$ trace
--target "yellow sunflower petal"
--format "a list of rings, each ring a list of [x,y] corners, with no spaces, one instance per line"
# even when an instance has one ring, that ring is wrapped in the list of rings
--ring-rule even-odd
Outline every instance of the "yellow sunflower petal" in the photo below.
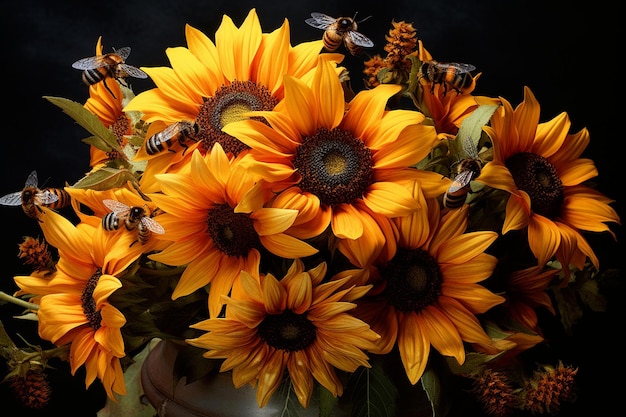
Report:
[[[421,310],[416,319],[419,327],[421,331],[427,334],[432,346],[445,356],[454,356],[459,364],[463,364],[465,360],[465,351],[460,334],[452,321],[438,308],[431,305]]]
[[[350,103],[350,109],[347,113],[342,123],[342,129],[352,132],[355,137],[363,138],[369,136],[365,133],[369,130],[375,130],[376,124],[383,114],[386,108],[389,99],[400,90],[401,86],[390,84],[381,84],[373,89],[360,91]]]
[[[530,199],[525,192],[521,192],[521,196],[519,197],[512,195],[508,198],[506,209],[506,215],[502,230],[502,234],[506,234],[509,230],[518,230],[527,226],[529,221],[529,209]]]
[[[537,259],[539,264],[545,263],[553,257],[557,250],[561,242],[561,232],[559,226],[549,219],[543,216],[535,214],[531,218],[528,227],[528,239],[531,250]]]
[[[427,364],[430,351],[430,341],[427,333],[422,330],[418,323],[417,316],[413,313],[404,314],[400,321],[400,325],[398,335],[398,346],[400,354],[407,376],[412,384],[416,384],[422,376]]]
[[[363,235],[364,228],[363,227],[363,221],[361,218],[361,214],[354,206],[347,204],[341,204],[333,209],[333,214],[331,222],[333,232],[338,238],[357,239]]]
[[[290,39],[289,22],[285,19],[281,27],[273,32],[264,35],[254,66],[258,72],[251,77],[257,80],[263,80],[264,85],[274,94],[282,86],[283,76],[288,73],[289,67],[289,63],[288,58],[290,50]]]
[[[313,135],[317,128],[316,124],[319,110],[314,100],[314,96],[311,93],[311,89],[302,81],[287,75],[284,79],[285,98],[284,100],[285,106],[290,116],[291,122],[303,136]]]
[[[275,254],[288,259],[292,259],[309,256],[316,254],[319,250],[307,243],[295,237],[283,233],[281,234],[276,234],[259,236],[263,246]]]
[[[224,83],[225,81],[221,73],[220,73],[211,69],[219,68],[219,58],[216,46],[204,33],[187,24],[185,27],[185,37],[187,41],[188,47],[191,52],[209,71],[205,71],[204,78],[211,89],[211,93]]]
[[[399,217],[408,215],[421,207],[407,188],[398,184],[394,183],[374,182],[369,188],[367,193],[363,198],[369,208],[376,212],[384,215],[388,217]]]
[[[445,282],[442,285],[442,294],[458,300],[471,311],[476,314],[483,313],[495,306],[504,302],[504,298],[493,293],[480,285],[475,285],[471,284],[467,285],[461,285],[457,283],[452,284]]]
[[[316,70],[313,83],[311,87],[319,103],[317,106],[319,109],[317,124],[318,128],[323,127],[331,130],[339,125],[343,117],[345,108],[344,93],[339,79],[337,76],[331,63],[321,58],[317,72]]]

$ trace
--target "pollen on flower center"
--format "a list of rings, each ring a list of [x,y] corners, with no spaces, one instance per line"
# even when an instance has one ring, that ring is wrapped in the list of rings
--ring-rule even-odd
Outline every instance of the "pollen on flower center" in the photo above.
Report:
[[[417,312],[435,302],[441,294],[442,276],[436,260],[424,250],[399,248],[395,256],[381,272],[382,276],[387,282],[385,293],[388,303],[398,310],[406,312],[412,311]]]
[[[314,136],[305,138],[297,150],[293,162],[294,166],[300,174],[302,179],[299,185],[302,190],[318,196],[322,202],[328,205],[343,203],[352,203],[355,199],[362,198],[372,180],[372,156],[370,151],[361,140],[353,137],[351,133],[340,129],[329,130],[321,127]]]
[[[83,311],[90,325],[94,330],[98,330],[101,325],[102,316],[100,311],[96,310],[96,304],[93,298],[93,293],[102,274],[102,269],[97,269],[87,282],[87,283],[81,295],[81,303]]]
[[[219,125],[224,126],[229,123],[245,119],[243,114],[251,109],[245,103],[233,103],[233,104],[224,109],[224,110],[220,115],[220,120]]]
[[[277,98],[273,96],[269,90],[261,84],[250,81],[234,81],[229,85],[222,86],[213,96],[206,99],[202,105],[196,120],[200,129],[196,137],[205,151],[211,148],[217,141],[226,152],[237,155],[244,150],[248,149],[247,145],[235,138],[223,132],[222,128],[229,123],[246,119],[245,113],[251,111],[268,111],[273,109],[278,102]],[[260,117],[252,119],[264,121]]]
[[[532,210],[536,213],[552,219],[558,215],[563,201],[563,193],[562,182],[555,167],[545,158],[539,155],[531,153],[519,153],[512,156],[506,160],[505,164],[511,173],[517,187],[527,193],[530,197]]]
[[[250,249],[262,247],[257,233],[254,228],[253,221],[248,214],[242,213],[234,213],[233,208],[226,204],[219,204],[210,209],[207,219],[207,231],[214,243],[217,249],[229,256],[246,257]]]
[[[288,351],[296,351],[304,349],[313,343],[316,338],[316,329],[312,322],[307,319],[306,314],[296,314],[289,310],[285,310],[282,314],[268,315],[264,318],[258,328],[260,337],[269,345],[277,349]]]

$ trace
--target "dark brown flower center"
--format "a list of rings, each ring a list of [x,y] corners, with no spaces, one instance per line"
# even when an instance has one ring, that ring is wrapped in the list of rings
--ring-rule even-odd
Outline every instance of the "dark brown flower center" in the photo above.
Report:
[[[395,256],[380,273],[387,282],[385,290],[386,301],[399,311],[408,312],[418,312],[422,309],[436,302],[441,294],[442,276],[437,261],[427,252],[421,249],[411,249],[399,248]]]
[[[92,329],[97,330],[101,327],[102,316],[101,315],[101,311],[95,309],[97,307],[93,297],[93,293],[102,274],[102,270],[98,268],[90,278],[87,283],[81,295],[81,303],[83,311]]]
[[[248,146],[232,136],[222,132],[222,128],[229,123],[246,119],[244,113],[251,111],[266,111],[273,110],[278,101],[267,88],[260,84],[249,81],[233,81],[230,85],[221,87],[213,96],[206,99],[201,107],[196,121],[200,129],[195,138],[201,142],[201,146],[205,151],[211,148],[217,141],[227,153],[231,153],[236,156],[244,150],[248,149]],[[260,117],[252,119],[264,121]]]
[[[289,310],[286,310],[280,314],[267,315],[259,325],[258,328],[259,335],[266,343],[274,348],[290,352],[297,351],[304,349],[311,345],[316,339],[316,328],[312,322],[306,317],[306,314],[297,314]]]
[[[354,138],[351,133],[337,128],[330,130],[321,127],[315,135],[305,138],[297,150],[293,162],[302,179],[299,185],[303,191],[309,192],[319,197],[322,202],[328,205],[343,203],[351,203],[356,199],[362,198],[372,180],[372,157],[371,152],[360,139]]]
[[[564,198],[563,193],[562,182],[555,167],[545,157],[531,153],[524,152],[513,155],[505,161],[505,165],[510,172],[518,189],[525,191],[530,197],[532,210],[536,213],[551,219],[553,219],[560,213],[560,209]]]
[[[247,213],[234,213],[233,208],[226,204],[219,204],[210,209],[207,219],[207,231],[217,248],[222,252],[229,256],[242,257],[247,257],[250,250],[254,248],[260,248],[261,244],[256,231],[254,228],[253,221]]]

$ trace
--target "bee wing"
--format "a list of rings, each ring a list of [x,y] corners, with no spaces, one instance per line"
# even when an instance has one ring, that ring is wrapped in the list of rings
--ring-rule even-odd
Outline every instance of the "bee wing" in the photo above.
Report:
[[[55,202],[59,200],[59,199],[58,195],[57,195],[47,189],[37,193],[35,197],[39,205],[44,204],[50,204]]]
[[[336,22],[337,19],[322,13],[316,12],[312,12],[311,15],[312,17],[305,20],[306,23],[313,27],[324,30],[330,25]]]
[[[346,35],[346,37],[350,38],[353,44],[364,47],[373,47],[374,45],[373,41],[372,41],[367,37],[361,33],[356,31],[349,31]]]
[[[118,49],[112,48],[114,49],[114,53],[119,56],[125,61],[128,57],[130,55],[131,49],[130,47],[123,47]]]
[[[112,211],[116,213],[120,213],[125,211],[129,211],[130,207],[123,203],[116,200],[108,199],[104,199],[103,204]]]
[[[94,56],[85,58],[78,60],[72,64],[73,68],[81,70],[85,70],[99,68],[108,65],[108,61],[105,59],[105,55],[100,55],[98,56]]]
[[[473,174],[471,170],[465,170],[456,175],[451,184],[447,192],[456,192],[470,183]]]
[[[148,74],[144,72],[144,71],[136,67],[126,64],[119,64],[119,68],[120,68],[130,76],[137,78],[148,78]]]
[[[21,205],[22,201],[21,196],[22,191],[17,191],[0,197],[0,203],[1,205],[12,206],[17,206]]]
[[[158,234],[164,234],[165,230],[157,221],[150,217],[146,216],[145,216],[140,219],[141,223],[151,231]]]
[[[478,159],[478,152],[471,136],[467,136],[462,142],[462,147],[464,151],[469,157],[474,159]]]
[[[171,124],[167,126],[160,132],[160,136],[161,142],[165,142],[170,140],[176,135],[185,127],[185,122],[176,122]]]
[[[26,180],[24,188],[33,187],[37,188],[38,186],[38,181],[37,174],[35,170],[33,170],[29,175]]]
[[[461,73],[470,72],[476,69],[477,68],[473,65],[464,63],[452,62],[436,62],[435,66],[442,70],[446,70],[450,68],[455,68],[461,72]]]

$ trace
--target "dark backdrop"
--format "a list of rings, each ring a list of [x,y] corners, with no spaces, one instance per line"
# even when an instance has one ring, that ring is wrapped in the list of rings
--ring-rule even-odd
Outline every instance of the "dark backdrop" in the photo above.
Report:
[[[88,134],[42,96],[60,96],[83,103],[89,94],[71,63],[78,59],[93,55],[95,42],[102,35],[105,48],[128,46],[133,48],[128,62],[139,67],[168,65],[164,50],[170,46],[185,46],[184,27],[187,22],[212,38],[225,13],[239,26],[252,6],[256,7],[264,33],[278,28],[287,17],[292,30],[292,44],[320,37],[322,32],[303,23],[313,10],[336,16],[371,16],[359,29],[377,43],[370,53],[383,53],[383,41],[393,19],[412,22],[429,51],[439,60],[472,63],[483,73],[475,94],[506,97],[515,107],[523,98],[523,86],[529,86],[541,104],[543,122],[564,111],[570,115],[573,132],[587,126],[592,138],[585,156],[594,159],[601,175],[597,179],[599,190],[619,202],[614,205],[624,219],[624,193],[622,159],[623,117],[618,118],[617,97],[621,98],[623,77],[617,61],[623,46],[618,35],[618,14],[606,0],[576,5],[571,1],[503,0],[463,1],[371,0],[269,1],[167,1],[51,1],[22,0],[2,3],[4,103],[0,173],[0,196],[21,189],[29,172],[36,168],[41,182],[53,187],[77,181],[88,169],[88,146],[79,141]],[[625,369],[622,358],[624,327],[622,320],[624,284],[610,294],[609,313],[588,313],[571,334],[550,342],[564,351],[564,360],[579,366],[581,393],[575,406],[565,406],[563,415],[602,415],[621,406],[619,394]],[[2,412],[16,406],[15,416],[73,415],[91,417],[103,406],[104,396],[98,382],[85,392],[83,372],[74,379],[64,378],[62,372],[51,372],[55,395],[46,412],[30,413],[13,400],[6,385],[0,385]],[[38,227],[17,208],[0,207],[2,222],[0,290],[11,293],[16,289],[11,277],[23,269],[15,255],[22,235],[39,235]],[[618,245],[606,236],[589,236],[601,259],[602,269],[622,267],[624,233],[618,228]],[[10,318],[21,310],[11,304],[0,306],[0,317],[13,336],[16,331],[36,343],[34,325]],[[357,88],[362,62],[348,59],[347,64],[353,63],[353,79]],[[133,89],[138,92],[153,86],[149,80],[132,80]]]

